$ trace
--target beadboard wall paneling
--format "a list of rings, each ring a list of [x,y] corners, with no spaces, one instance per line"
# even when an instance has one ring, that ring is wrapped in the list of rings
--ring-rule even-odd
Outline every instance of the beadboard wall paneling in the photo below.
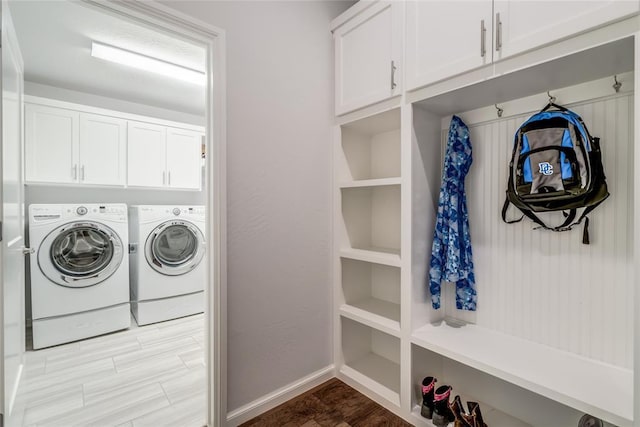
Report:
[[[591,245],[582,245],[582,225],[569,232],[556,233],[543,230],[533,230],[533,222],[526,220],[509,226],[501,221],[501,210],[504,199],[514,132],[531,114],[525,114],[484,123],[470,124],[474,161],[466,183],[478,294],[478,310],[474,313],[455,310],[455,286],[447,284],[443,291],[446,316],[473,322],[479,325],[625,368],[632,368],[633,318],[633,113],[633,94],[628,93],[571,105],[572,109],[583,117],[592,135],[600,136],[605,170],[611,196],[590,215]],[[520,212],[512,207],[509,213],[512,218]]]

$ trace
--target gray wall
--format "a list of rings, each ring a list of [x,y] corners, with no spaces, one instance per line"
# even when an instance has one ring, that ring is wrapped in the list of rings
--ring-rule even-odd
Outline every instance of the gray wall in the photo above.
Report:
[[[25,94],[75,103],[134,114],[142,115],[162,119],[186,123],[201,126],[205,126],[205,119],[204,114],[201,116],[176,111],[150,105],[135,103],[120,99],[113,98],[46,85],[29,81],[25,81]]]
[[[333,51],[329,22],[353,3],[336,1],[265,2],[261,1],[209,2],[164,0],[164,4],[224,29],[227,35],[228,261],[228,411],[233,410],[332,363],[330,247],[330,163],[333,115]]]

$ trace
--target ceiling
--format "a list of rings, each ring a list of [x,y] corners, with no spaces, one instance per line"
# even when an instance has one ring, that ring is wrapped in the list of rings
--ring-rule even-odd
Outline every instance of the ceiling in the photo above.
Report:
[[[91,57],[91,42],[96,41],[137,52],[204,72],[206,52],[202,47],[116,16],[81,3],[60,0],[56,1],[23,1],[11,2],[10,7],[25,65],[25,80],[57,87],[198,115],[205,115],[205,91],[203,86],[181,81]]]

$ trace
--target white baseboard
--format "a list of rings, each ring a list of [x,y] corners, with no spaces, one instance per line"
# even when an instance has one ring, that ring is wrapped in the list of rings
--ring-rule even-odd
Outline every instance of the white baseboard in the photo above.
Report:
[[[227,414],[227,426],[231,427],[235,427],[277,406],[323,383],[335,376],[334,365],[330,365],[322,369],[312,373],[275,391],[238,408],[232,411]]]

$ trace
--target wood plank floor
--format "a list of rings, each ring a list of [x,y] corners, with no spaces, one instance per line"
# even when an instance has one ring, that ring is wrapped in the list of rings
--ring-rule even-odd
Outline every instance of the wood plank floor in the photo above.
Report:
[[[373,427],[378,426],[403,427],[411,425],[376,403],[339,380],[334,378],[299,396],[241,425],[240,427],[357,427]]]
[[[204,315],[198,315],[137,328],[133,319],[131,329],[85,340],[40,350],[27,352],[24,375],[13,412],[23,421],[14,425],[56,427],[83,426],[185,426],[202,427],[206,419],[206,372],[204,362]]]

